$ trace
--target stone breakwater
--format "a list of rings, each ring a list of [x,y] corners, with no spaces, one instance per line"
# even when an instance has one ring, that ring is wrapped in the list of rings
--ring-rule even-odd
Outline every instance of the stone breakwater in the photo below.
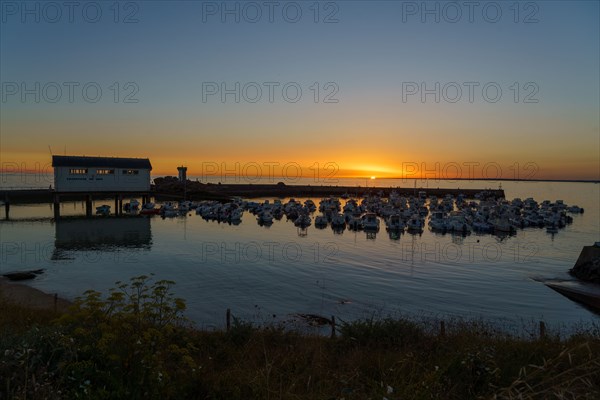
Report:
[[[585,246],[582,250],[573,268],[568,272],[572,275],[583,281],[600,284],[600,246],[597,242],[595,246]]]

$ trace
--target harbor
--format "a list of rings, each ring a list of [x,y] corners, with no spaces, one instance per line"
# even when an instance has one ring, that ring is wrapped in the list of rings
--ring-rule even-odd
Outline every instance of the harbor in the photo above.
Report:
[[[189,189],[182,184],[168,187],[157,187],[153,185],[149,191],[134,191],[124,190],[117,192],[101,192],[97,191],[85,192],[59,192],[53,189],[0,189],[0,197],[3,203],[5,220],[10,218],[10,205],[42,203],[57,204],[63,201],[83,201],[90,205],[86,212],[90,216],[92,212],[91,204],[92,200],[110,200],[114,205],[113,210],[123,210],[123,201],[132,198],[141,198],[144,204],[152,200],[158,201],[181,200],[185,199],[194,201],[209,200],[229,201],[235,197],[251,198],[272,197],[284,198],[289,197],[306,197],[345,196],[360,197],[375,193],[386,196],[393,192],[409,196],[420,192],[439,197],[463,195],[467,198],[474,198],[478,193],[487,192],[493,198],[504,198],[504,191],[500,189],[425,189],[383,187],[371,188],[359,188],[351,186],[325,186],[265,184],[261,185],[241,184],[201,184],[190,181],[187,185]]]
[[[338,185],[316,185],[309,181],[266,183],[203,182],[188,176],[186,166],[177,167],[178,176],[152,176],[150,159],[139,158],[54,156],[52,186],[46,189],[1,189],[0,198],[4,199],[5,217],[0,227],[10,239],[2,248],[9,272],[29,271],[34,283],[72,300],[75,293],[58,283],[65,278],[69,283],[74,271],[65,275],[58,268],[75,260],[103,286],[126,278],[137,270],[162,274],[177,267],[178,273],[169,277],[184,279],[183,294],[196,302],[198,288],[225,290],[233,272],[245,279],[228,298],[215,297],[208,309],[197,305],[191,316],[204,323],[211,323],[213,310],[232,307],[249,316],[254,310],[247,305],[253,304],[277,315],[292,313],[336,315],[349,320],[372,310],[382,300],[391,311],[401,304],[403,311],[460,314],[485,297],[479,312],[490,318],[500,318],[515,312],[508,294],[518,289],[521,297],[532,295],[529,314],[536,319],[542,313],[564,318],[563,312],[548,308],[549,296],[558,302],[561,296],[542,283],[557,279],[573,279],[566,274],[572,254],[563,252],[563,242],[572,252],[596,229],[597,211],[593,206],[594,184],[561,182],[521,182],[453,181],[423,182],[388,179],[339,179]],[[430,287],[445,275],[444,291],[470,292],[463,302],[439,303]],[[19,239],[22,225],[35,224],[43,234],[38,238]],[[497,279],[507,280],[504,295],[487,296],[485,290],[498,290]],[[286,286],[299,279],[302,285],[300,296]],[[31,245],[38,248],[34,262],[30,262]],[[519,271],[522,267],[528,273],[525,280]],[[255,287],[265,287],[264,292],[254,292]],[[515,269],[506,278],[506,269]],[[395,289],[384,283],[393,281]],[[425,300],[424,293],[434,296]]]
[[[365,197],[327,196],[283,198],[276,197],[230,198],[220,200],[183,200],[183,194],[175,191],[160,199],[153,186],[149,200],[158,214],[145,214],[143,198],[124,196],[123,205],[131,209],[115,216],[113,197],[97,193],[92,202],[92,211],[106,204],[112,212],[87,217],[85,196],[66,194],[60,199],[61,217],[55,220],[51,193],[47,189],[42,203],[13,203],[10,220],[0,222],[3,240],[4,272],[46,270],[30,282],[31,286],[72,300],[90,287],[103,290],[130,277],[148,273],[177,282],[176,294],[190,301],[189,317],[203,326],[220,326],[225,308],[232,308],[238,316],[253,320],[261,314],[284,316],[297,313],[332,315],[348,321],[375,312],[382,316],[399,312],[415,315],[481,316],[487,319],[507,321],[516,315],[553,324],[592,319],[590,311],[547,287],[544,282],[575,279],[568,274],[582,247],[597,230],[596,185],[581,183],[535,183],[505,182],[503,188],[508,199],[470,199],[460,196],[435,197],[424,189],[404,195],[384,187],[373,187]],[[483,222],[501,224],[508,221],[508,232],[480,230]],[[552,221],[557,217],[557,233],[552,233],[555,224],[546,226],[544,220]],[[519,217],[536,223],[521,227]],[[576,204],[585,213],[567,211]],[[526,197],[536,192],[536,205]],[[442,182],[447,187],[454,183]]]

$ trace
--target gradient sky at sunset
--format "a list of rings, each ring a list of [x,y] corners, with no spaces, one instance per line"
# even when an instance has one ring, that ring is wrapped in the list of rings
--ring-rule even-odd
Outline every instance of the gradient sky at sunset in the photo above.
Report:
[[[503,178],[513,177],[510,166],[537,165],[533,176],[522,170],[521,177],[560,179],[600,179],[600,33],[599,1],[497,2],[483,10],[489,2],[481,1],[471,17],[463,5],[460,18],[445,2],[427,2],[429,8],[440,7],[440,23],[433,14],[423,14],[422,2],[378,1],[297,2],[283,10],[284,2],[274,7],[272,23],[263,1],[246,6],[244,2],[143,1],[120,3],[117,16],[114,2],[97,2],[87,10],[90,21],[98,7],[103,13],[96,24],[87,21],[80,6],[70,22],[66,8],[55,24],[56,10],[44,9],[44,2],[27,2],[31,14],[24,13],[25,2],[3,2],[0,32],[1,110],[1,156],[4,170],[9,163],[42,164],[50,162],[48,146],[57,154],[92,155],[150,157],[156,174],[176,174],[176,165],[187,164],[192,175],[208,164],[297,163],[308,172],[310,166],[336,163],[339,175],[401,176],[408,167],[440,164],[440,170],[452,163],[495,163],[503,167]],[[236,104],[233,93],[222,100],[220,94],[202,95],[213,83],[231,88],[254,82],[264,90],[258,102],[247,101],[256,95],[254,83]],[[422,101],[420,93],[407,95],[411,82],[433,88],[440,82],[440,102],[431,93]],[[288,82],[302,89],[302,97],[295,103],[284,100],[281,88]],[[84,99],[81,87],[91,82],[103,92],[96,104]],[[484,99],[482,87],[490,83],[503,90],[497,103]],[[22,84],[31,89],[40,82],[39,103],[32,93],[22,96]],[[463,82],[477,82],[472,103]],[[277,82],[271,103],[264,82]],[[220,15],[223,7],[240,10],[238,23],[234,14]],[[77,82],[70,102],[65,82]],[[453,81],[462,87],[462,97],[453,103],[456,93]],[[61,97],[53,104],[56,94],[54,82],[63,88]],[[257,5],[263,14],[253,23]],[[138,103],[123,102],[127,94]],[[303,15],[293,22],[299,9]]]

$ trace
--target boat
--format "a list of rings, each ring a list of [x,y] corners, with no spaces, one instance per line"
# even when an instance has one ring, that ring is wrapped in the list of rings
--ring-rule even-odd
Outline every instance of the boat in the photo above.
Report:
[[[175,207],[171,202],[168,202],[162,205],[158,212],[164,217],[174,217],[178,215],[178,211]]]
[[[482,221],[475,221],[472,226],[475,231],[482,232],[482,233],[486,232],[490,232],[492,228],[491,225],[486,222]]]
[[[190,210],[191,202],[187,201],[181,201],[178,206],[178,210],[182,213],[185,213],[189,211]]]
[[[584,209],[579,207],[580,206],[574,205],[567,208],[567,211],[571,213],[583,213],[584,211]]]
[[[463,217],[459,216],[453,216],[448,219],[448,221],[447,226],[449,231],[451,231],[457,233],[464,233],[462,234],[470,233],[472,229],[470,225],[465,221]]]
[[[315,222],[315,227],[320,228],[325,228],[328,224],[328,220],[326,216],[324,215],[320,215],[316,217]]]
[[[430,227],[433,231],[444,232],[448,230],[448,227],[447,223],[445,219],[433,219],[429,221],[429,225]]]
[[[394,214],[390,216],[389,216],[387,220],[386,221],[386,227],[388,230],[403,231],[405,227],[405,223],[402,219],[400,214]]]
[[[273,217],[269,210],[262,210],[258,215],[257,219],[259,223],[264,223],[266,224],[273,223]]]
[[[168,217],[170,218],[175,217],[179,214],[178,210],[174,209],[164,209],[166,210],[161,210],[161,212],[160,212],[163,217]]]
[[[332,216],[331,222],[331,226],[337,228],[346,226],[346,221],[344,215],[337,213]]]
[[[126,211],[134,211],[138,210],[140,205],[139,201],[135,199],[131,199],[130,202],[123,205],[123,209]]]
[[[490,222],[492,228],[493,228],[494,232],[505,232],[509,233],[513,231],[515,229],[514,228],[506,218],[497,218],[491,221]]]
[[[363,227],[363,221],[361,217],[356,215],[352,215],[349,220],[348,223],[349,228],[356,230],[362,229]]]
[[[294,222],[294,225],[298,227],[307,227],[311,225],[311,217],[306,214],[300,214],[296,219]]]
[[[311,199],[307,199],[304,203],[305,207],[311,212],[312,212],[316,211],[317,208],[315,204]]]
[[[243,214],[243,210],[240,208],[236,208],[238,209],[234,209],[230,214],[228,220],[231,222],[241,222],[241,218]]]
[[[410,232],[422,232],[423,230],[423,222],[419,216],[418,214],[413,214],[407,223],[407,230]]]
[[[20,281],[32,279],[43,273],[44,273],[45,269],[36,269],[38,270],[23,271],[19,271],[7,273],[1,275],[11,281]]]
[[[445,212],[443,211],[433,211],[430,218],[429,223],[428,223],[431,229],[435,231],[444,232],[448,229],[447,221],[445,217]]]
[[[110,213],[110,208],[112,208],[108,205],[102,205],[97,207],[96,208],[96,214],[105,215],[109,215]]]
[[[375,213],[366,213],[361,217],[362,219],[362,225],[365,230],[378,230],[380,225],[380,222]]]

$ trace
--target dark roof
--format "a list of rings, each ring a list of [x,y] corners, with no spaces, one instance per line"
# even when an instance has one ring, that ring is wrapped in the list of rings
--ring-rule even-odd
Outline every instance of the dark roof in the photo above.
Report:
[[[152,169],[152,167],[149,159],[145,158],[127,158],[105,157],[70,156],[52,156],[52,167],[101,167],[147,169]]]

